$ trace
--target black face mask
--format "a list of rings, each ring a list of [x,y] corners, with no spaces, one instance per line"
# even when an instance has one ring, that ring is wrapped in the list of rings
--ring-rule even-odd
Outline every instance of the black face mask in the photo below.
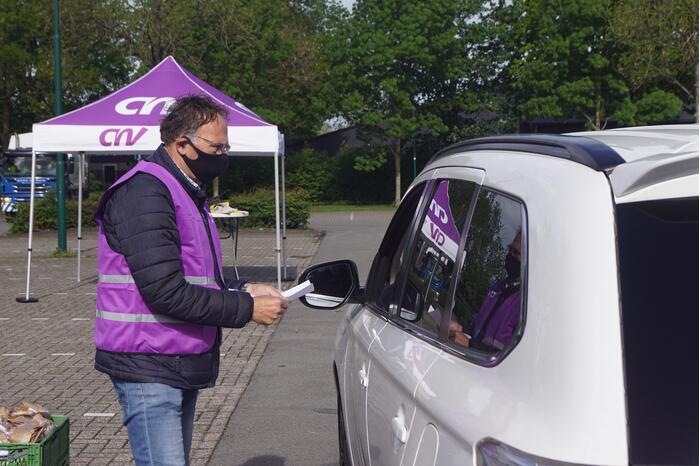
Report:
[[[519,260],[510,252],[508,252],[505,259],[505,268],[508,275],[508,278],[513,280],[520,278],[520,273],[521,265]]]
[[[214,155],[203,152],[190,142],[189,143],[194,149],[198,155],[197,159],[193,160],[183,155],[181,155],[187,165],[199,182],[205,185],[210,183],[215,178],[225,173],[228,166],[228,157],[226,154],[220,155]]]

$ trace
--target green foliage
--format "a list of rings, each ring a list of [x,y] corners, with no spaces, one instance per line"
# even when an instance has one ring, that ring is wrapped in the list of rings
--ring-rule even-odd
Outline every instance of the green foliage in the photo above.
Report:
[[[338,198],[350,202],[359,204],[382,203],[393,202],[393,185],[387,181],[392,179],[392,167],[389,163],[371,171],[356,170],[358,154],[367,154],[367,147],[354,148],[356,149],[345,148],[334,158],[334,162],[337,166],[337,175],[334,181],[338,194]]]
[[[64,250],[56,248],[53,252],[52,251],[51,257],[56,258],[72,258],[77,256],[76,252],[72,250]]]
[[[694,104],[697,112],[698,52],[698,2],[694,0],[655,0],[651,1],[618,0],[613,7],[609,27],[612,36],[621,49],[618,69],[629,82],[634,93],[657,87],[668,87]],[[658,102],[659,98],[658,94],[652,99]]]
[[[501,6],[502,10],[507,11],[512,25],[512,49],[517,50],[507,71],[510,76],[517,106],[525,120],[540,117],[584,117],[590,129],[604,129],[612,117],[619,124],[632,125],[666,121],[680,113],[679,99],[669,94],[669,85],[677,85],[679,89],[692,89],[693,79],[697,79],[697,3],[686,0],[674,0],[670,2],[620,0],[573,0],[563,3],[556,0],[516,0],[509,6]],[[689,101],[697,100],[692,92],[686,92]]]
[[[618,124],[630,126],[637,125],[644,125],[664,122],[672,118],[680,113],[682,106],[682,101],[675,95],[669,92],[660,90],[656,90],[647,94],[637,101],[633,103],[629,98],[624,102],[613,116]]]
[[[260,187],[267,187],[272,188],[274,185],[274,160],[270,157],[265,158],[255,157],[231,157],[229,160],[229,166],[226,173],[220,179],[220,190],[224,198],[226,195],[248,193]]]
[[[308,151],[288,157],[289,186],[306,189],[312,201],[395,202],[412,177],[414,141],[418,169],[441,147],[461,139],[517,130],[519,122],[539,117],[584,118],[590,128],[603,129],[611,118],[624,125],[659,123],[674,117],[681,109],[697,109],[698,3],[692,0],[565,0],[358,0],[350,13],[336,0],[61,0],[64,106],[67,111],[96,100],[139,76],[170,54],[194,73],[279,126],[289,142],[315,136],[333,120],[359,125],[365,148],[345,150],[333,159]],[[0,0],[0,144],[6,146],[10,132],[22,132],[53,114],[53,47],[51,2],[39,0]],[[272,186],[272,159],[236,158],[221,182],[221,191],[229,195]]]
[[[512,2],[511,12],[513,21],[513,45],[517,52],[510,70],[520,109],[524,118],[581,116],[585,118],[592,129],[603,129],[609,118],[620,106],[628,95],[628,87],[615,70],[614,56],[614,45],[606,35],[605,30],[610,11],[610,0],[573,0],[563,3],[556,0],[521,1]]]
[[[288,187],[292,189],[300,188],[309,193],[309,199],[315,203],[337,202],[341,200],[357,204],[382,203],[389,203],[392,198],[392,186],[386,179],[391,179],[392,167],[387,163],[370,170],[362,169],[361,164],[366,163],[376,163],[380,158],[368,153],[372,150],[386,150],[380,146],[363,146],[356,148],[342,148],[339,154],[331,156],[324,153],[305,149],[288,157],[289,172],[287,177]]]
[[[31,124],[53,116],[54,108],[52,6],[51,2],[39,0],[0,0],[0,99],[0,142],[3,149],[8,142],[10,132],[30,131]],[[122,0],[62,0],[60,6],[62,61],[63,101],[65,111],[79,107],[121,87],[128,81],[131,66],[123,48],[131,40],[125,22],[128,1]]]
[[[674,94],[661,90],[657,90],[647,94],[637,101],[637,113],[636,124],[643,125],[663,122],[679,114],[681,110],[682,104],[681,100]]]
[[[288,165],[287,186],[291,189],[302,189],[308,193],[309,197],[312,202],[331,202],[338,199],[338,195],[335,182],[337,176],[338,168],[335,160],[324,153],[306,148],[288,157]]]
[[[325,78],[328,72],[327,64],[322,58],[323,25],[334,10],[319,2],[290,2],[283,0],[223,0],[204,2],[197,0],[162,1],[158,0],[137,0],[130,2],[132,10],[129,20],[134,38],[134,54],[141,63],[140,72],[146,71],[170,54],[196,75],[237,100],[246,104],[262,117],[280,126],[289,140],[313,135],[329,113],[328,106],[337,99],[332,83]]]
[[[366,146],[356,151],[354,155],[354,163],[353,167],[356,171],[365,172],[371,172],[376,170],[385,165],[387,161],[387,149],[384,147],[375,147],[368,143]]]
[[[34,231],[49,231],[57,229],[57,204],[55,193],[51,193],[45,198],[36,200],[34,208]],[[15,215],[7,217],[8,221],[11,225],[10,230],[11,234],[27,233],[29,228],[29,212],[30,208],[29,203],[21,203]],[[99,200],[102,193],[92,193],[89,197],[83,200],[82,209],[82,225],[85,227],[92,227],[96,226],[93,217],[99,205]],[[66,200],[66,222],[67,228],[73,228],[77,227],[78,208],[78,200]]]
[[[275,203],[274,190],[267,188],[260,188],[250,193],[235,195],[230,199],[230,205],[242,210],[249,211],[250,217],[241,221],[241,226],[254,227],[275,227]],[[298,228],[306,226],[310,213],[310,202],[308,194],[304,190],[298,189],[287,191],[286,204],[286,226],[289,228]]]
[[[367,140],[386,146],[393,157],[396,182],[395,201],[400,198],[401,149],[403,143],[421,129],[436,135],[448,131],[446,116],[462,111],[461,99],[468,62],[465,57],[469,17],[480,10],[481,2],[471,1],[435,0],[428,2],[420,0],[394,0],[382,2],[360,0],[353,6],[353,13],[340,32],[334,55],[336,79],[344,94],[343,106],[344,114],[352,121],[361,123],[367,133]],[[371,151],[357,157],[357,169],[369,170],[383,167],[386,151]],[[370,161],[373,156],[379,160]]]

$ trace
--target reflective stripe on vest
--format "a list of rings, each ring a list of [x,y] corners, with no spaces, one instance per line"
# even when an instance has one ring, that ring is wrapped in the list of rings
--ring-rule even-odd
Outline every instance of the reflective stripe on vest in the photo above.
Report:
[[[145,323],[178,324],[187,324],[188,322],[157,314],[128,314],[116,312],[103,311],[98,309],[96,312],[96,317],[102,319],[112,321],[135,323]]]
[[[98,274],[98,282],[102,283],[123,284],[131,284],[136,283],[131,275]],[[205,285],[218,286],[215,279],[204,276],[184,276],[185,280],[189,283],[195,285]]]

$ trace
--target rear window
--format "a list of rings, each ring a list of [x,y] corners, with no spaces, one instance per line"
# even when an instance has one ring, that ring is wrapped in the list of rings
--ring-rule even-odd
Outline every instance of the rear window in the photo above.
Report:
[[[630,464],[686,465],[698,463],[698,198],[689,198],[621,204],[616,207],[624,352],[630,456]]]

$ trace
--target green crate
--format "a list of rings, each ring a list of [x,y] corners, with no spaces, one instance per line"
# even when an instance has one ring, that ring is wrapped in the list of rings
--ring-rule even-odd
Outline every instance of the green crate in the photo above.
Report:
[[[0,466],[65,466],[69,465],[69,418],[66,416],[51,416],[56,428],[51,433],[51,434],[40,443],[32,444],[0,444]]]

